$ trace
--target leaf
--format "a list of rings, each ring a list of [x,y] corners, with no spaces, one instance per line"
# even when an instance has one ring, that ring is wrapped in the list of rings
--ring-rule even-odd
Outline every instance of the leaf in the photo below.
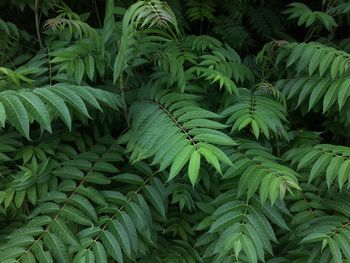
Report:
[[[107,177],[102,174],[102,173],[90,171],[87,174],[84,178],[86,182],[94,184],[102,185],[106,185],[110,183],[112,181]]]
[[[48,232],[46,232],[43,234],[43,238],[46,245],[50,251],[58,262],[67,263],[69,262],[68,258],[68,254],[65,247],[63,243],[57,236],[52,234]]]
[[[24,105],[28,110],[29,114],[34,117],[35,120],[44,128],[48,131],[51,132],[51,120],[48,109],[41,99],[38,96],[31,92],[29,92],[23,91],[19,93],[19,96]]]
[[[329,247],[333,257],[333,261],[336,263],[341,263],[343,262],[342,257],[342,255],[339,247],[335,241],[331,238],[329,238],[327,239]]]
[[[94,78],[95,65],[95,62],[93,56],[89,55],[85,57],[84,56],[84,60],[86,73],[88,77],[92,82]]]
[[[330,154],[324,154],[318,159],[312,167],[310,174],[309,181],[310,182],[320,174],[326,168],[332,157]]]
[[[146,216],[142,209],[136,204],[134,203],[129,203],[129,204],[126,209],[132,220],[136,226],[137,229],[142,232],[142,231],[146,231],[148,229]]]
[[[255,248],[253,243],[250,239],[250,238],[245,235],[241,235],[240,238],[240,239],[242,246],[243,250],[248,258],[249,260],[249,262],[257,262],[257,257]]]
[[[7,116],[7,120],[9,120],[14,127],[29,140],[29,120],[27,112],[23,104],[22,103],[16,96],[8,94],[8,95],[0,97],[0,99],[2,102],[6,110]]]
[[[254,119],[251,121],[251,125],[252,127],[253,133],[258,140],[260,133],[260,129],[256,121]]]
[[[145,185],[143,188],[143,190],[145,194],[150,201],[151,203],[162,216],[164,219],[166,216],[165,207],[163,203],[162,199],[160,195],[155,189],[155,188],[149,185]]]
[[[116,239],[109,231],[106,230],[102,232],[100,238],[103,244],[106,249],[108,254],[115,260],[118,262],[123,263],[124,261],[123,262],[122,252],[119,243]]]
[[[76,93],[86,102],[92,106],[96,109],[100,110],[101,112],[103,111],[99,103],[93,94],[89,91],[88,87],[74,86],[73,86],[75,93]]]
[[[75,60],[74,67],[74,76],[75,80],[79,85],[81,82],[84,74],[85,68],[83,59],[79,58],[80,59]]]
[[[234,211],[232,212],[226,213],[226,214],[220,217],[212,224],[209,232],[216,232],[214,231],[225,229],[226,227],[231,225],[238,221],[242,218],[242,214],[240,212]]]
[[[178,153],[174,160],[170,170],[169,176],[167,181],[169,181],[173,179],[178,174],[188,161],[190,159],[191,155],[194,150],[194,147],[191,145],[187,145]]]
[[[8,259],[14,259],[19,256],[25,253],[25,249],[22,247],[16,247],[14,248],[8,249],[5,251],[1,251],[0,254],[2,261],[4,261]]]
[[[63,221],[58,218],[54,219],[50,225],[55,232],[64,240],[71,245],[77,247],[79,247],[79,244],[74,235],[70,230],[67,225]]]
[[[84,116],[91,118],[88,112],[85,104],[81,98],[80,96],[79,96],[74,92],[68,88],[62,85],[55,85],[57,86],[53,86],[50,90],[52,91],[61,97],[65,98],[65,102],[66,101],[74,108],[80,113]]]
[[[0,123],[2,128],[6,127],[5,126],[5,123],[7,118],[6,111],[3,103],[0,100]]]
[[[348,180],[348,176],[350,172],[350,160],[346,160],[341,164],[339,168],[338,181],[340,189],[341,189],[346,180]]]
[[[54,93],[50,90],[46,88],[38,88],[34,90],[34,93],[38,94],[42,99],[54,109],[54,113],[58,115],[63,121],[70,130],[71,128],[71,122],[72,122],[70,114],[64,100],[59,96]]]
[[[345,257],[348,259],[350,259],[350,250],[348,240],[340,234],[336,234],[338,235],[334,235],[334,239],[336,243],[337,243]]]
[[[124,253],[129,257],[131,256],[131,250],[130,241],[128,236],[127,233],[122,225],[116,220],[112,220],[109,224],[110,229],[111,233],[115,236],[118,241]]]
[[[222,174],[222,173],[221,169],[220,164],[216,156],[209,150],[205,148],[201,147],[198,150],[200,154],[204,156],[208,163],[210,163],[215,168],[218,173]]]
[[[22,261],[20,262],[27,263],[36,263],[35,257],[34,256],[31,252],[28,252],[22,257]]]
[[[144,180],[140,176],[133,174],[125,173],[123,173],[112,177],[111,179],[116,181],[118,182],[131,184],[136,185],[142,185],[144,184]]]
[[[101,263],[108,263],[107,256],[105,249],[101,242],[97,241],[96,240],[93,244],[93,252],[95,256],[96,262]]]
[[[74,195],[68,199],[68,202],[76,207],[81,211],[82,211],[87,215],[88,215],[90,219],[91,219],[95,222],[97,222],[97,215],[94,207],[89,201],[89,200],[82,196],[77,194]]]
[[[47,251],[45,251],[40,243],[41,242],[38,242],[33,244],[33,251],[36,258],[39,262],[43,262],[52,263],[54,262],[52,257],[50,253]]]
[[[201,157],[200,153],[196,150],[194,150],[191,155],[188,168],[188,175],[191,182],[193,186],[195,185],[198,177],[200,166],[201,161]]]
[[[70,221],[81,225],[90,226],[92,225],[92,223],[88,217],[86,216],[79,210],[74,207],[70,206],[65,206],[61,213],[62,217],[63,217]]]
[[[82,194],[81,195],[86,197],[98,205],[102,206],[102,207],[107,205],[107,204],[103,196],[100,192],[93,188],[88,186],[89,187],[85,187],[81,185],[76,189],[76,190],[78,194]]]
[[[312,233],[308,235],[302,239],[301,243],[311,243],[321,241],[326,238],[327,238],[327,235],[326,235],[322,233]]]
[[[195,136],[194,139],[196,141],[200,141],[212,143],[220,145],[235,146],[236,144],[230,137],[222,133],[222,135],[216,134],[200,134]]]

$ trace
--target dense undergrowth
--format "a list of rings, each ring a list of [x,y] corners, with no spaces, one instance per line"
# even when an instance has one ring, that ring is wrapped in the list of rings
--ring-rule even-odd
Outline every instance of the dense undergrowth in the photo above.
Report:
[[[134,1],[1,0],[0,8],[0,263],[38,263],[177,262],[263,262],[274,263],[295,262],[350,262],[350,69],[350,37],[350,2],[342,0],[291,2],[287,1],[205,0]]]

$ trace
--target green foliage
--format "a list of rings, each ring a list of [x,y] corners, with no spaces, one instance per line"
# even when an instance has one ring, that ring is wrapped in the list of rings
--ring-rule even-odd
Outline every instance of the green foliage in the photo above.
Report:
[[[0,258],[2,263],[51,262],[74,263],[94,262],[99,263],[117,262],[164,263],[292,262],[327,263],[350,262],[350,132],[349,71],[350,47],[347,29],[350,25],[350,6],[348,1],[304,1],[284,4],[280,1],[156,0],[128,1],[0,0]]]
[[[307,5],[300,3],[294,3],[290,4],[288,9],[286,9],[285,13],[290,14],[289,19],[293,19],[298,18],[297,26],[305,25],[306,28],[316,24],[316,25],[319,24],[323,26],[329,31],[331,31],[335,26],[336,28],[337,24],[332,16],[324,12],[316,11],[312,11]]]
[[[259,91],[254,92],[246,89],[240,89],[240,96],[232,99],[232,105],[226,108],[222,113],[222,115],[229,116],[227,124],[232,126],[231,132],[237,132],[248,126],[258,140],[260,133],[263,133],[268,139],[271,133],[277,136],[283,136],[288,139],[287,131],[286,133],[282,123],[287,121],[285,117],[286,111],[283,106],[272,98],[270,98],[263,93]],[[274,118],[274,122],[270,120]]]
[[[188,171],[188,175],[193,185],[196,183],[199,174],[199,170],[201,162],[201,156],[216,169],[217,173],[221,173],[220,162],[231,165],[230,159],[226,156],[224,152],[214,145],[223,145],[232,146],[236,145],[235,141],[224,133],[218,130],[227,128],[226,126],[213,120],[222,117],[217,114],[197,106],[194,100],[196,97],[189,94],[183,94],[166,90],[160,91],[155,84],[152,88],[141,90],[141,96],[140,100],[133,103],[130,108],[131,129],[120,141],[127,140],[127,152],[131,152],[130,161],[135,162],[154,156],[152,164],[160,164],[160,171],[164,170],[171,165],[168,181],[177,176],[184,166],[189,162]]]

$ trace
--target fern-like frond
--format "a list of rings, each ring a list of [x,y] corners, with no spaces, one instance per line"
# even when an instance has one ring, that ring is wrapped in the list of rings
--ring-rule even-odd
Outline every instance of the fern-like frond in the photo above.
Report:
[[[193,77],[185,67],[186,64],[197,64],[197,55],[191,50],[192,38],[193,37],[189,37],[181,41],[176,40],[172,41],[165,42],[162,47],[163,49],[160,53],[158,49],[158,54],[153,57],[156,63],[156,71],[153,75],[153,77],[156,81],[166,85],[168,87],[172,87],[177,86],[181,92],[185,91],[188,84],[188,80],[193,79]]]
[[[71,128],[72,117],[69,108],[73,109],[79,114],[85,117],[90,118],[86,105],[95,109],[101,110],[100,102],[112,108],[116,109],[122,106],[121,98],[118,94],[114,94],[106,91],[89,87],[60,84],[51,86],[36,88],[32,90],[4,91],[0,93],[0,122],[3,128],[6,122],[10,123],[24,136],[29,140],[29,127],[31,122],[35,121],[39,123],[42,128],[51,132],[51,122],[54,118],[58,117],[66,124],[68,128]]]
[[[113,78],[115,83],[123,71],[127,68],[130,61],[138,61],[137,65],[143,64],[141,58],[145,54],[150,54],[159,51],[159,43],[176,37],[178,30],[176,19],[172,11],[166,2],[155,0],[150,1],[140,1],[129,7],[123,18],[122,27],[122,35],[117,56],[115,60],[113,70],[114,71]],[[160,29],[167,29],[170,34],[168,34]],[[143,47],[148,46],[148,48],[140,48]]]
[[[348,71],[350,59],[350,54],[332,47],[328,47],[322,44],[314,42],[310,43],[290,43],[281,47],[277,55],[276,62],[280,66],[281,61],[285,61],[287,68],[293,67],[297,74],[307,74],[310,76],[316,75],[320,76],[329,75],[333,80],[337,77],[341,77]]]
[[[98,70],[101,76],[106,68],[101,69],[98,65],[101,61],[101,57],[99,57],[99,50],[91,41],[87,40],[83,40],[73,44],[68,47],[57,47],[55,51],[49,53],[51,58],[50,63],[52,63],[52,71],[56,72],[61,74],[66,73],[68,80],[76,84],[80,85],[83,80],[87,78],[92,81],[96,78],[96,71]]]
[[[199,229],[205,229],[209,228],[208,232],[198,239],[196,246],[205,247],[204,257],[213,260],[213,262],[222,262],[219,260],[229,259],[232,254],[238,261],[242,255],[246,255],[244,262],[253,262],[264,261],[264,252],[272,254],[272,242],[276,242],[277,240],[270,221],[287,230],[288,228],[279,210],[269,205],[261,205],[258,200],[253,200],[246,202],[237,199],[237,193],[233,190],[225,192],[217,197],[212,203],[216,209],[213,214],[204,219],[198,226]]]
[[[320,102],[323,109],[323,113],[326,113],[331,107],[336,106],[340,112],[349,98],[348,89],[350,83],[350,79],[346,77],[342,78],[333,79],[329,77],[311,77],[306,76],[297,78],[289,79],[284,79],[277,82],[276,85],[279,89],[281,89],[287,99],[296,98],[296,107],[307,104],[308,106],[307,108],[309,112],[311,109],[316,110],[318,109],[314,107]]]
[[[69,41],[74,35],[74,38],[78,39],[85,38],[89,38],[93,41],[95,45],[99,45],[99,37],[97,31],[88,24],[79,20],[77,20],[65,18],[61,15],[58,16],[58,17],[50,19],[47,20],[44,25],[44,28],[49,31],[54,31],[59,30],[64,32],[61,32],[61,36],[62,38],[62,33]],[[66,33],[62,30],[67,26],[69,30]]]
[[[297,226],[295,230],[296,238],[300,239],[303,248],[312,252],[309,258],[315,258],[315,260],[325,258],[333,259],[334,262],[343,262],[349,260],[350,256],[348,248],[350,240],[348,236],[350,231],[349,226],[349,197],[348,193],[338,194],[336,197],[333,193],[327,197],[322,198],[314,193],[316,189],[312,189],[312,187],[304,187],[312,192],[305,193],[301,198],[293,204],[291,211],[297,213],[293,219],[293,224]]]
[[[337,24],[333,17],[328,14],[324,12],[318,11],[313,11],[306,5],[302,3],[298,3],[297,2],[290,4],[288,8],[286,9],[284,13],[289,15],[288,19],[298,19],[298,23],[296,23],[300,26],[304,24],[305,24],[305,27],[309,27],[315,24],[320,24],[326,28],[329,31],[333,30],[337,25]]]
[[[328,187],[331,187],[335,180],[337,181],[340,189],[343,187],[346,182],[349,182],[349,175],[348,177],[350,166],[350,148],[345,146],[332,145],[328,144],[319,144],[312,147],[302,147],[293,149],[289,151],[285,154],[285,159],[292,162],[293,165],[297,165],[297,170],[307,169],[310,172],[308,181],[311,182],[317,178],[321,176],[325,176]]]
[[[276,60],[277,65],[281,65],[283,60],[292,75],[295,71],[297,75],[290,79],[283,79],[277,82],[276,86],[281,89],[288,99],[298,96],[297,107],[303,104],[306,99],[309,98],[308,106],[308,110],[314,109],[314,107],[323,98],[323,114],[337,102],[339,110],[344,106],[348,98],[347,90],[348,84],[347,72],[349,67],[350,55],[343,51],[330,47],[325,46],[319,43],[291,43],[281,47],[278,52]]]
[[[199,57],[200,62],[199,62],[198,66],[194,66],[190,71],[196,72],[198,76],[204,78],[212,83],[218,83],[220,88],[225,87],[228,92],[238,94],[237,86],[235,82],[253,81],[254,77],[250,69],[241,62],[241,59],[235,50],[228,46],[223,46],[219,47],[220,48],[213,47],[210,53],[205,53]]]
[[[270,83],[266,81],[265,81],[258,83],[255,87],[256,90],[262,92],[270,94],[279,102],[283,105],[286,106],[286,101],[285,97],[279,89]]]
[[[186,13],[187,17],[191,20],[189,21],[194,21],[198,20],[202,21],[204,20],[213,21],[215,17],[214,15],[215,7],[213,1],[193,0],[188,0],[190,1],[186,1],[187,8]]]
[[[298,184],[298,179],[299,175],[294,171],[278,162],[278,158],[269,153],[267,149],[255,142],[244,140],[240,140],[237,149],[231,149],[226,152],[232,161],[234,166],[226,168],[223,173],[223,178],[226,180],[230,180],[239,177],[238,190],[238,195],[241,196],[246,195],[248,199],[253,197],[258,190],[261,203],[264,203],[269,198],[272,204],[276,202],[276,200],[283,200],[286,193],[286,191],[301,190]]]
[[[284,106],[278,102],[263,93],[255,92],[245,89],[240,89],[240,96],[232,98],[232,104],[225,109],[221,114],[228,117],[227,124],[232,126],[231,132],[238,132],[249,125],[252,132],[255,136],[257,140],[262,132],[268,139],[270,137],[271,133],[282,137],[288,138],[283,123],[286,123],[286,110]]]
[[[178,31],[176,18],[173,12],[169,6],[165,1],[152,0],[150,1],[139,1],[133,5],[129,7],[124,17],[123,22],[123,32],[127,32],[127,28],[131,26],[132,27],[140,29],[147,28],[165,28],[170,30],[174,29]]]
[[[223,118],[219,115],[198,106],[194,100],[195,96],[187,94],[182,94],[168,90],[161,90],[156,86],[142,89],[141,99],[133,103],[130,109],[131,127],[128,133],[124,135],[123,141],[127,142],[127,151],[132,152],[131,157],[131,162],[136,162],[140,160],[154,156],[152,164],[160,164],[160,171],[171,165],[169,180],[178,175],[184,166],[188,163],[188,174],[190,179],[193,184],[197,181],[201,162],[201,157],[203,157],[221,174],[220,161],[230,165],[232,163],[219,148],[213,145],[236,145],[235,141],[219,130],[226,128],[226,126],[211,119]]]

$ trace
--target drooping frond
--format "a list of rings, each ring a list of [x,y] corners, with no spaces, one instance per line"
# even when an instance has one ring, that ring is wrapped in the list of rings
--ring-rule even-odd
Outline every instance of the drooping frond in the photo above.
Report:
[[[314,42],[309,43],[292,43],[282,46],[279,51],[276,60],[278,64],[282,61],[286,63],[286,68],[291,68],[299,74],[305,73],[310,76],[317,75],[319,76],[330,75],[333,80],[337,77],[342,77],[349,67],[350,55],[343,51]]]
[[[257,143],[246,140],[240,140],[237,149],[231,149],[226,152],[233,163],[233,166],[224,170],[223,177],[226,180],[231,180],[234,178],[239,178],[238,189],[238,195],[241,196],[246,195],[248,199],[252,198],[258,191],[261,203],[265,203],[268,198],[272,204],[276,202],[276,200],[283,200],[287,191],[292,191],[293,189],[302,190],[298,185],[298,179],[299,175],[294,171],[288,167],[281,164],[278,159],[265,148]]]
[[[285,11],[284,13],[289,14],[289,19],[298,19],[298,20],[297,24],[300,26],[305,24],[305,27],[309,27],[316,24],[320,24],[325,27],[328,31],[330,31],[336,27],[337,27],[337,23],[336,22],[332,16],[324,12],[318,11],[313,11],[306,5],[302,3],[297,3],[297,2],[289,5],[289,6]]]
[[[181,41],[171,41],[165,42],[163,46],[164,52],[158,54],[159,57],[155,57],[157,61],[157,72],[153,75],[157,81],[165,84],[169,87],[177,85],[182,93],[192,80],[198,78],[203,78],[209,84],[217,85],[220,89],[224,87],[229,93],[237,93],[237,83],[252,81],[254,77],[250,69],[242,62],[240,57],[234,49],[209,36],[202,35],[200,36],[189,36]]]
[[[97,31],[86,23],[79,20],[69,19],[65,18],[61,16],[58,16],[58,17],[50,19],[47,20],[44,25],[45,29],[49,31],[54,31],[58,30],[61,31],[61,37],[63,35],[62,34],[69,39],[71,39],[73,35],[76,39],[86,38],[90,38],[96,46],[97,45],[99,44],[98,39],[99,41],[99,37]],[[63,29],[67,26],[69,30],[66,33]]]
[[[165,1],[153,0],[149,1],[140,1],[130,7],[124,17],[123,22],[123,32],[126,32],[127,27],[133,27],[138,29],[149,28],[163,28],[170,29],[170,31],[172,26],[174,30],[178,30],[177,27],[176,17],[171,9]]]
[[[302,246],[312,252],[308,254],[305,254],[305,258],[309,260],[313,258],[318,261],[324,259],[329,261],[333,259],[334,262],[345,262],[350,259],[350,255],[348,249],[350,242],[348,235],[349,235],[349,195],[346,193],[336,195],[332,194],[328,197],[322,198],[316,194],[316,189],[312,189],[312,187],[304,187],[309,189],[309,191],[301,195],[299,200],[296,201],[291,208],[291,211],[295,213],[295,216],[292,221],[295,228],[293,231],[295,236],[299,241]]]
[[[169,6],[164,2],[156,0],[150,1],[140,1],[129,7],[129,8],[123,18],[122,25],[122,35],[117,56],[114,63],[114,74],[113,76],[114,82],[119,78],[121,74],[128,66],[131,60],[133,61],[138,60],[137,64],[140,65],[141,57],[145,54],[151,54],[157,51],[159,42],[174,38],[178,32],[177,22],[175,16]],[[159,29],[164,29],[168,30],[170,34],[165,34]],[[148,48],[141,49],[141,45],[143,47],[148,46]]]
[[[84,41],[84,40],[76,43],[68,47],[69,48],[64,47],[58,48],[54,51],[50,53],[53,73],[57,71],[55,70],[59,68],[57,73],[62,74],[66,74],[69,81],[74,83],[80,85],[84,79],[88,79],[92,81],[96,78],[98,73],[103,76],[105,69],[97,66],[100,61],[101,63],[101,58],[99,55],[99,49],[95,46],[89,41]]]
[[[193,184],[197,182],[202,156],[221,174],[220,161],[230,165],[231,161],[227,157],[216,145],[228,145],[232,146],[236,145],[235,141],[219,130],[227,127],[214,119],[223,118],[217,114],[199,107],[195,101],[195,96],[188,94],[183,94],[166,90],[160,91],[157,86],[143,88],[140,100],[133,103],[130,109],[131,128],[122,141],[127,141],[127,151],[132,152],[131,157],[132,163],[146,158],[153,157],[153,164],[160,164],[161,171],[171,165],[168,181],[180,173],[183,167],[188,163],[188,176]]]
[[[298,170],[306,169],[310,172],[308,181],[311,182],[317,178],[321,176],[325,176],[326,181],[329,188],[336,181],[340,189],[344,186],[345,183],[349,181],[349,177],[350,161],[349,159],[350,155],[350,148],[345,146],[332,145],[326,144],[318,144],[312,147],[302,147],[293,149],[286,153],[285,159],[292,162],[293,165],[297,165]]]
[[[339,110],[341,110],[349,98],[348,89],[350,83],[350,79],[346,77],[333,79],[329,77],[321,78],[312,77],[304,76],[304,77],[289,79],[280,80],[276,84],[277,87],[280,88],[285,95],[286,99],[291,99],[295,98],[297,108],[298,106],[308,104],[307,110],[315,109],[315,105],[320,102],[323,109],[323,113],[327,112],[330,108],[334,106]]]
[[[282,104],[261,92],[256,92],[245,89],[239,89],[240,96],[232,98],[232,104],[226,108],[224,110],[221,114],[229,117],[226,123],[232,127],[231,132],[238,132],[248,126],[257,139],[258,139],[262,132],[268,139],[272,134],[288,138],[283,123],[286,123],[286,109]]]
[[[36,88],[32,90],[23,90],[13,91],[9,90],[0,92],[0,123],[3,128],[6,122],[12,125],[23,135],[29,140],[29,132],[30,124],[34,121],[40,124],[41,128],[51,132],[51,123],[57,116],[71,129],[72,115],[70,109],[74,109],[75,112],[89,119],[88,106],[102,111],[100,103],[107,105],[109,107],[116,109],[123,106],[119,95],[106,91],[85,86],[77,86],[61,84],[57,84],[52,86]]]
[[[205,53],[199,57],[200,62],[199,62],[198,66],[195,66],[191,69],[196,72],[199,76],[204,78],[212,83],[218,83],[220,88],[224,87],[230,93],[235,93],[237,96],[238,92],[236,82],[252,81],[254,77],[250,69],[243,64],[239,56],[236,51],[228,46],[221,46],[217,48],[215,46],[210,53]]]
[[[292,72],[296,72],[296,76],[290,79],[282,79],[275,84],[281,89],[288,99],[298,96],[297,106],[300,106],[309,97],[308,110],[314,108],[318,101],[323,100],[323,112],[325,112],[333,105],[337,102],[339,110],[344,106],[348,98],[347,90],[348,84],[347,72],[350,60],[350,55],[343,51],[317,43],[292,43],[281,47],[276,59],[278,66],[285,62],[287,68]]]
[[[233,190],[229,190],[218,196],[212,203],[215,209],[213,213],[204,219],[197,228],[201,230],[208,229],[208,231],[198,239],[196,246],[200,247],[205,246],[204,257],[213,260],[213,262],[224,262],[229,259],[232,255],[238,260],[242,258],[245,262],[253,262],[264,261],[264,257],[265,252],[272,254],[272,242],[276,242],[277,240],[270,221],[284,229],[288,229],[287,225],[278,209],[269,205],[262,205],[255,199],[248,202],[244,202],[237,198],[237,193]]]

